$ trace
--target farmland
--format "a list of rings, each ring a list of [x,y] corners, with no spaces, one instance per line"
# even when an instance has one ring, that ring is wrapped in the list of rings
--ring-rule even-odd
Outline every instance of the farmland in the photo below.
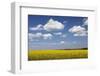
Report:
[[[75,59],[84,58],[88,58],[88,50],[84,49],[74,50],[68,50],[64,49],[66,50],[29,50],[28,53],[28,59],[29,61],[36,60],[48,60],[61,59]]]

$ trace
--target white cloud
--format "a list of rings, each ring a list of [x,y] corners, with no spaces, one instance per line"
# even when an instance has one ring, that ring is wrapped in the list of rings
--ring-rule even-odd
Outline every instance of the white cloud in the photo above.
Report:
[[[33,31],[40,30],[53,31],[60,30],[64,29],[64,25],[60,22],[51,18],[52,19],[48,19],[50,20],[44,25],[40,24],[35,27],[34,27],[28,28]]]
[[[79,33],[75,33],[74,36],[87,36],[87,31],[83,31]]]
[[[64,38],[68,35],[61,33],[63,32],[57,32],[52,34],[57,35],[63,38]]]
[[[85,28],[80,26],[74,26],[68,30],[70,32],[74,34],[74,36],[87,36],[87,32]]]
[[[42,37],[42,33],[38,32],[40,33],[37,33],[33,36],[36,37]]]
[[[47,34],[43,34],[43,39],[51,39],[53,37],[52,34],[48,33]]]
[[[77,33],[83,31],[85,31],[85,28],[80,26],[74,26],[68,30],[70,31],[68,32]]]
[[[83,25],[81,26],[87,26],[88,24],[88,19],[85,18],[83,21]]]
[[[42,30],[43,29],[43,25],[41,24],[40,24],[35,27],[31,27],[30,30],[34,31],[38,30]]]
[[[54,20],[52,18],[43,26],[44,30],[49,31],[53,31],[60,30],[64,29],[64,26],[61,22]]]
[[[58,33],[53,33],[56,35],[62,35],[62,32],[56,32]]]
[[[49,33],[43,34],[39,32],[34,34],[30,33],[28,34],[29,38],[30,41],[34,41],[35,39],[35,41],[42,38],[43,39],[52,39],[53,35]]]
[[[62,44],[63,44],[66,42],[64,41],[59,42]]]
[[[67,35],[65,34],[64,33],[61,37],[65,38]]]
[[[38,33],[34,34],[30,33],[27,35],[29,36],[29,40],[38,39],[36,38],[41,38],[42,37],[42,33]]]
[[[33,39],[33,35],[34,34],[30,33],[28,35],[29,40],[32,41]]]
[[[63,23],[67,23],[67,21],[63,21]]]

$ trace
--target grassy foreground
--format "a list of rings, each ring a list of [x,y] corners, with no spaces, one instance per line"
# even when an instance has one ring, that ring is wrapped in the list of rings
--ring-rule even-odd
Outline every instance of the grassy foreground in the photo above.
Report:
[[[69,59],[82,58],[88,58],[88,51],[86,50],[29,50],[28,53],[28,59],[29,61],[36,60],[47,60],[60,59]]]

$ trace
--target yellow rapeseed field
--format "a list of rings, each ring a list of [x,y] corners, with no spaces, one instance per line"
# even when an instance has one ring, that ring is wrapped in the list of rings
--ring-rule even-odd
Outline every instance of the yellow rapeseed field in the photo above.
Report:
[[[29,61],[36,60],[47,60],[60,59],[69,59],[82,58],[88,58],[88,50],[83,50],[79,49],[81,50],[29,50],[28,53],[28,59]]]

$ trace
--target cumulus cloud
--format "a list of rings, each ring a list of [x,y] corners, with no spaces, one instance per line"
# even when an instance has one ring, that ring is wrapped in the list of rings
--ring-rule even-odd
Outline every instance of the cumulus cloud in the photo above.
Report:
[[[43,38],[46,39],[51,39],[53,37],[52,34],[48,33],[47,34],[43,34]]]
[[[34,39],[38,39],[42,37],[42,33],[38,33],[34,34],[32,33],[30,33],[28,34],[29,40],[33,41]]]
[[[48,19],[50,20],[45,24],[44,25],[40,24],[35,27],[28,28],[30,29],[28,30],[34,31],[41,30],[45,30],[50,32],[51,31],[55,31],[64,29],[64,25],[60,22],[51,18],[52,19]]]
[[[34,34],[30,33],[28,35],[29,40],[32,41],[33,39],[33,35]]]
[[[65,34],[64,33],[61,37],[65,38],[67,35]]]
[[[49,31],[53,31],[60,30],[64,29],[64,26],[61,22],[54,20],[52,18],[43,26],[44,30]]]
[[[63,21],[63,23],[67,23],[67,21]]]
[[[54,33],[54,35],[62,35],[62,32],[56,32],[58,33]]]
[[[59,42],[62,44],[63,44],[66,42],[64,41]]]
[[[68,30],[70,31],[69,32],[75,33],[75,32],[79,33],[77,32],[85,31],[85,28],[80,26],[74,26]]]
[[[49,33],[43,34],[39,32],[34,34],[33,33],[29,33],[28,36],[29,36],[29,40],[34,41],[34,40],[43,39],[50,39],[54,36],[53,35]]]
[[[43,25],[41,24],[40,24],[35,27],[31,27],[30,30],[34,31],[38,30],[42,30],[43,29]]]
[[[70,32],[74,34],[74,36],[87,36],[87,32],[85,28],[80,26],[74,26],[68,30]]]
[[[82,27],[83,26],[87,26],[88,24],[88,19],[86,18],[84,18],[83,23]]]
[[[75,33],[74,36],[87,36],[87,31],[83,31],[79,33]]]

